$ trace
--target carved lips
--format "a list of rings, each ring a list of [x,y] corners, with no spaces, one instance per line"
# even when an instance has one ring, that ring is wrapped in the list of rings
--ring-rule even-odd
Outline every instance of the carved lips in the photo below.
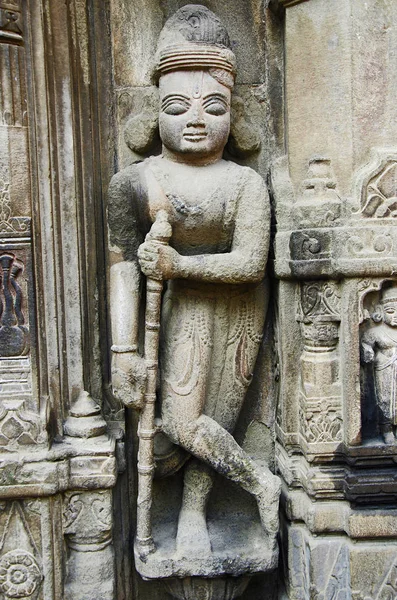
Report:
[[[207,136],[207,132],[203,131],[198,131],[196,132],[190,131],[183,133],[183,138],[187,140],[187,141],[196,142],[200,141],[206,138]]]

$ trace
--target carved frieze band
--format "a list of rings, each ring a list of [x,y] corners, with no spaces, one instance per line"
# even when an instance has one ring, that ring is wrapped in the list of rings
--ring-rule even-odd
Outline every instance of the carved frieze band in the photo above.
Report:
[[[13,238],[18,237],[30,237],[31,233],[31,219],[26,216],[18,216],[14,214],[11,197],[11,178],[9,165],[5,159],[10,157],[1,156],[0,159],[0,239],[9,237]]]
[[[0,43],[17,44],[23,44],[22,16],[21,11],[22,11],[21,0],[2,0],[0,3]]]
[[[312,229],[284,232],[279,232],[276,237],[276,259],[275,263],[276,275],[281,278],[293,278],[322,277],[327,276],[331,278],[342,277],[391,276],[397,268],[396,252],[397,246],[397,228],[390,224],[385,224],[381,227],[375,226],[356,226]]]

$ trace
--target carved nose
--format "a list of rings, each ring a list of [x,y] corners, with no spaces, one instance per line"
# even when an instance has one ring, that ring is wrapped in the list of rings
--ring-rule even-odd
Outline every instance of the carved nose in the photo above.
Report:
[[[193,110],[189,120],[188,119],[187,126],[190,127],[205,126],[205,121],[203,115],[203,111],[201,107],[197,106],[193,109]]]

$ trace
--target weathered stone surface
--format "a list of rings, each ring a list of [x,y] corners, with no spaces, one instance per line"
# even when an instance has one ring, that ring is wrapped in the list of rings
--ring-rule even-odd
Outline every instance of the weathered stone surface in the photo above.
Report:
[[[211,578],[272,571],[277,563],[277,544],[279,483],[266,464],[254,461],[232,437],[252,376],[263,332],[267,303],[267,283],[264,279],[269,237],[269,207],[263,181],[251,170],[221,159],[230,132],[234,135],[234,151],[249,155],[259,149],[260,139],[244,119],[242,99],[236,100],[236,127],[230,131],[231,90],[234,84],[235,62],[226,31],[217,17],[202,6],[187,5],[168,20],[160,36],[154,73],[159,82],[160,112],[158,121],[163,153],[123,170],[112,179],[108,211],[112,264],[113,392],[129,407],[131,398],[141,411],[139,432],[137,537],[135,547],[137,569],[144,578],[201,577]],[[154,496],[159,505],[152,534],[151,519],[155,393],[160,325],[162,341],[160,347],[160,399],[162,432],[193,456],[184,467],[184,482],[180,508],[170,502],[173,493]],[[208,505],[216,471],[239,485],[256,499],[258,514],[252,514],[237,496],[226,510],[240,514],[229,529],[222,517],[222,510]],[[145,375],[139,365],[139,288],[140,270],[146,276]],[[160,318],[162,281],[168,281]],[[146,375],[144,400],[142,383]],[[151,135],[149,122],[146,135]]]
[[[161,68],[160,95],[153,72],[156,49],[165,21],[184,6],[184,23],[192,8],[178,0],[0,0],[0,592],[1,598],[137,600],[194,599],[293,600],[384,600],[396,597],[396,522],[395,361],[396,213],[396,4],[388,0],[209,0],[194,14],[192,38],[217,31],[218,42],[226,40],[217,20],[207,30],[200,21],[210,8],[227,26],[238,73],[231,101],[234,58],[226,52],[217,55],[222,68],[210,76],[180,55],[185,71]],[[160,351],[163,365],[158,391],[164,405],[150,421],[141,420],[141,481],[154,482],[140,488],[138,528],[135,517],[137,418],[119,401],[142,410],[148,370],[143,360],[143,316],[139,269],[172,281],[164,295]],[[201,91],[226,97],[226,113],[201,116],[207,129],[210,117],[226,126],[186,141],[199,150],[189,166],[173,144],[177,129],[169,124],[186,116],[164,112],[168,94],[184,94],[183,102],[197,106]],[[267,506],[260,499],[264,476],[277,487],[266,467],[277,470],[283,480],[281,545],[284,556],[279,588],[272,568],[277,560],[276,546],[264,534]],[[151,367],[156,363],[156,326],[163,284],[152,278],[147,313]],[[152,498],[154,553],[150,537],[136,562],[146,582],[133,570],[133,536],[142,537],[142,505],[147,512]],[[247,281],[262,273],[270,219],[258,199],[267,195],[262,180],[246,167],[258,172],[271,192],[273,239],[265,285]],[[108,182],[116,171],[109,212],[111,277],[106,281],[106,210]],[[211,166],[195,163],[203,145],[212,140],[220,152]],[[242,235],[232,266],[214,264],[232,254],[230,239]],[[109,384],[109,328],[113,336],[113,396]],[[168,205],[168,224],[163,214],[145,241],[155,215]],[[150,368],[149,375],[153,403],[157,369]],[[193,388],[187,410],[181,399],[189,385]],[[170,42],[181,42],[180,32],[171,28]],[[191,452],[208,461],[220,474],[191,456]],[[112,325],[108,324],[107,301],[112,307]],[[127,197],[139,203],[135,214]],[[149,461],[154,432],[154,458]]]
[[[389,85],[393,85],[394,74],[389,77],[387,64],[392,55],[388,43],[397,31],[392,24],[394,9],[389,2],[335,2],[309,1],[285,1],[286,63],[286,157],[276,160],[271,175],[277,225],[274,268],[279,281],[278,347],[280,367],[277,462],[284,481],[283,505],[287,519],[283,546],[289,560],[286,575],[288,598],[393,598],[393,560],[388,554],[394,544],[393,510],[388,508],[395,498],[394,363],[395,231],[394,215],[396,191],[393,127],[386,126],[395,106],[389,103]],[[368,571],[360,581],[360,568]]]

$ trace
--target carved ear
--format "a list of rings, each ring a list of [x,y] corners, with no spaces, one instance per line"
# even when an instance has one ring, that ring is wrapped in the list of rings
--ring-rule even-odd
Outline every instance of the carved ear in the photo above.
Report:
[[[377,323],[381,322],[383,319],[383,309],[381,305],[378,305],[375,307],[375,311],[373,312],[371,316],[373,321]]]
[[[159,95],[158,88],[152,87],[146,91],[137,103],[140,111],[129,118],[124,129],[124,140],[128,147],[134,152],[141,154],[145,154],[149,152],[158,140],[159,110]]]
[[[140,113],[129,118],[124,129],[124,139],[129,148],[133,151],[141,154],[148,153],[157,140],[158,136],[158,109],[150,105]]]
[[[261,145],[260,129],[250,121],[246,114],[244,102],[240,96],[233,95],[231,107],[231,126],[229,139],[227,149],[232,155],[239,157],[246,157],[258,151]]]

